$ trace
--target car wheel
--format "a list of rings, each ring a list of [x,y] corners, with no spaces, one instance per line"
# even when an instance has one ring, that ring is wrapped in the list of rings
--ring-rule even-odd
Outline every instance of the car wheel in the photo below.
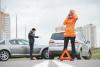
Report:
[[[79,60],[81,60],[80,53],[77,55],[76,54],[76,58]]]
[[[87,60],[91,59],[92,55],[92,53],[89,49],[88,56],[83,56],[84,59]]]
[[[44,51],[43,49],[42,56],[44,59],[49,59],[49,56],[48,49],[45,49]]]
[[[1,51],[0,52],[0,60],[3,61],[7,61],[9,59],[10,55],[8,51],[4,50],[3,50]]]
[[[79,54],[76,55],[77,59],[80,60],[83,58],[82,55],[82,49],[81,49]]]

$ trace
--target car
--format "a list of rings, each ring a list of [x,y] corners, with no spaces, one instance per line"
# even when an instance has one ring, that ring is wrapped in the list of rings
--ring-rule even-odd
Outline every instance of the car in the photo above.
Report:
[[[77,59],[90,59],[92,55],[91,50],[90,40],[89,42],[84,35],[83,36],[82,32],[77,32],[76,35],[75,43],[76,55]],[[63,50],[64,46],[64,34],[63,36],[64,32],[56,32],[58,33],[53,33],[51,36],[49,43],[49,58],[52,59],[53,59],[58,56],[59,58]],[[72,49],[71,48],[71,44],[69,41],[67,49],[71,54]]]
[[[4,61],[8,60],[10,57],[22,57],[27,56],[25,57],[29,56],[30,50],[29,45],[29,41],[28,40],[20,39],[12,39],[8,40],[4,40],[0,41],[0,60]],[[48,46],[44,45],[42,45],[34,44],[34,47],[33,56],[37,58],[38,59],[44,58],[47,59],[48,57]]]

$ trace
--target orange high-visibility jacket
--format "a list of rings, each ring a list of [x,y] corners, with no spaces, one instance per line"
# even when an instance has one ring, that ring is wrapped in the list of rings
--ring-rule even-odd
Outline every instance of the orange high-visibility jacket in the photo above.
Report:
[[[67,18],[64,20],[64,25],[66,25],[65,32],[64,33],[64,37],[75,37],[76,36],[75,31],[75,25],[77,18],[78,20],[77,16],[73,16],[71,19]]]

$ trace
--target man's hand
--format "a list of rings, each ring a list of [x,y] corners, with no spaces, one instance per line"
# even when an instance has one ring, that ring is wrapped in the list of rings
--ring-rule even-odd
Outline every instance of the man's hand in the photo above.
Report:
[[[34,36],[35,38],[39,38],[39,36]]]

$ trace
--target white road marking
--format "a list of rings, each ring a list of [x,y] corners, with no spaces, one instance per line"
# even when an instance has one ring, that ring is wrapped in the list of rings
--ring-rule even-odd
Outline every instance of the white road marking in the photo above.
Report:
[[[47,60],[42,62],[38,64],[37,64],[34,66],[31,67],[48,67],[49,61],[50,60]]]
[[[66,64],[62,62],[56,61],[58,60],[53,60],[53,61],[57,66],[62,67],[76,67],[69,64],[68,65],[66,61]]]
[[[56,60],[52,60],[54,64],[55,63],[58,67],[76,67],[74,66],[73,66],[69,64],[66,63],[68,62],[64,63]],[[48,67],[49,63],[50,63],[49,60],[46,60],[42,62],[31,67]]]

